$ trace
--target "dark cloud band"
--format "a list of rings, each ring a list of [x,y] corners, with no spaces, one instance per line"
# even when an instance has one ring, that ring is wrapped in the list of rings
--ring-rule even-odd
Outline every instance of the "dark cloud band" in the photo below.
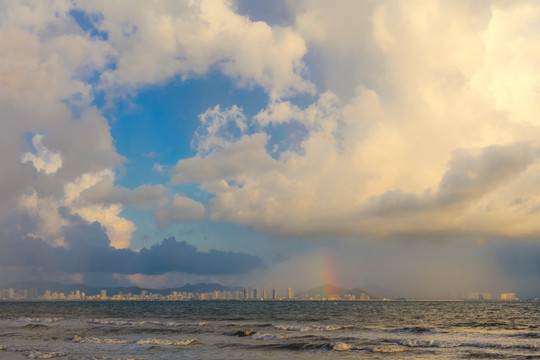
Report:
[[[128,249],[116,249],[110,246],[110,241],[100,224],[96,222],[89,224],[79,219],[64,229],[64,237],[68,248],[51,246],[39,238],[25,237],[17,238],[12,236],[2,239],[2,252],[0,252],[0,260],[3,265],[38,268],[45,272],[86,273],[93,272],[106,272],[124,274],[162,274],[170,272],[179,272],[204,275],[217,274],[243,274],[263,265],[260,258],[246,253],[211,250],[206,252],[200,251],[194,246],[184,241],[178,241],[173,237],[164,240],[160,243],[147,248],[142,249],[138,252]]]

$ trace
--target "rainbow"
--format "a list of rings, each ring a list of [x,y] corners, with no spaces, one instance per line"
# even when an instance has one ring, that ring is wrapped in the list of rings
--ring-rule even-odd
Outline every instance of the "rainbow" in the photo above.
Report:
[[[320,279],[322,291],[321,296],[328,299],[333,294],[337,279],[336,272],[336,268],[334,258],[332,253],[327,249],[322,249],[320,255]]]

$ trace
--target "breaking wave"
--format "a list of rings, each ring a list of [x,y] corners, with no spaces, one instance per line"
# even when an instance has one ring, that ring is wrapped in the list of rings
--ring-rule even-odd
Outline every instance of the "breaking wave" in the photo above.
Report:
[[[197,339],[177,340],[158,339],[152,338],[143,339],[135,340],[115,339],[107,338],[84,337],[77,335],[70,340],[73,342],[80,343],[103,344],[126,344],[149,345],[172,346],[183,346],[188,345],[194,343],[198,341]]]
[[[312,331],[317,332],[333,331],[346,329],[350,329],[354,328],[354,325],[313,325],[309,326],[303,325],[279,324],[273,326],[275,329],[287,331],[293,331],[308,332]]]
[[[198,341],[197,339],[180,340],[174,341],[175,340],[155,339],[144,339],[136,341],[136,344],[140,344],[138,345],[145,344],[155,345],[168,346],[184,346],[189,345]]]

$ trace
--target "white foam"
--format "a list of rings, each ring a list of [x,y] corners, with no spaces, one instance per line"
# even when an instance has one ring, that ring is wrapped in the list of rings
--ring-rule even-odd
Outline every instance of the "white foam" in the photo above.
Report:
[[[49,323],[58,322],[63,320],[63,318],[59,317],[54,317],[50,318],[21,318],[17,320],[18,322],[35,323]]]
[[[34,351],[30,351],[32,352],[23,353],[23,355],[31,359],[48,359],[60,357],[64,357],[67,355],[66,354],[55,352],[48,352]]]
[[[403,346],[414,348],[414,347],[431,348],[447,348],[456,347],[459,345],[447,343],[443,343],[433,340],[398,340],[395,342]]]
[[[145,344],[155,345],[168,346],[185,346],[193,343],[198,341],[197,339],[193,338],[194,339],[182,340],[177,340],[177,341],[162,339],[142,339],[137,341],[136,344],[140,344],[138,345]]]
[[[372,349],[372,352],[379,353],[397,353],[407,351],[405,348],[387,347],[376,347]]]
[[[91,324],[104,325],[121,326],[125,326],[144,325],[149,323],[145,321],[127,321],[123,320],[105,319],[92,319],[87,321],[87,322]]]
[[[332,345],[332,349],[336,351],[346,351],[354,349],[352,348],[354,347],[349,344],[348,344],[341,342],[335,342],[330,345]]]
[[[273,327],[280,330],[291,331],[298,331],[302,332],[317,331],[322,332],[329,331],[333,331],[347,329],[354,328],[354,325],[315,325],[307,326],[288,324],[278,324]]]
[[[172,322],[167,322],[163,324],[166,327],[174,327],[182,325],[180,323]]]
[[[255,340],[275,340],[282,337],[277,337],[276,335],[263,333],[260,334],[258,333],[255,334],[250,337]]]
[[[130,342],[128,340],[120,339],[101,338],[91,337],[86,338],[78,335],[75,335],[71,341],[74,342],[81,343],[102,344],[126,344]]]

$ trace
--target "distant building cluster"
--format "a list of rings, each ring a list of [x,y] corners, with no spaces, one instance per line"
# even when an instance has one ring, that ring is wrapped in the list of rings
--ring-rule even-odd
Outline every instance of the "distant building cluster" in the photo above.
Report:
[[[502,293],[500,296],[499,300],[504,301],[515,301],[519,300],[515,295],[514,293]]]
[[[101,290],[100,294],[92,295],[87,295],[83,292],[78,290],[72,291],[68,294],[61,292],[54,292],[50,290],[46,290],[43,294],[38,294],[38,289],[33,289],[18,291],[12,288],[0,290],[0,300],[102,300],[124,300],[139,301],[143,300],[154,301],[175,301],[198,300],[259,300],[263,301],[268,300],[296,300],[294,297],[294,292],[292,288],[287,288],[287,296],[283,297],[278,296],[277,288],[272,289],[272,294],[270,299],[267,287],[263,289],[261,293],[258,289],[252,289],[246,288],[242,291],[217,291],[201,293],[195,292],[185,292],[173,291],[167,295],[142,290],[139,294],[127,293],[120,292],[116,294],[107,294],[107,290]]]
[[[302,299],[306,300],[310,300],[317,301],[315,300],[324,301],[365,301],[372,300],[370,295],[366,293],[361,293],[359,297],[353,294],[346,294],[342,296],[341,296],[337,294],[330,294],[327,296],[322,296],[318,294],[316,295],[308,295]]]
[[[201,300],[227,300],[250,301],[285,301],[290,300],[333,301],[363,301],[372,300],[369,294],[363,292],[358,296],[347,294],[340,296],[336,294],[329,294],[325,297],[318,294],[313,295],[307,294],[295,296],[293,288],[287,288],[285,296],[279,296],[277,289],[273,288],[270,295],[267,288],[260,289],[254,288],[245,288],[241,291],[186,292],[174,291],[167,295],[160,293],[153,293],[149,291],[143,290],[138,294],[119,292],[115,294],[107,294],[107,290],[101,290],[99,294],[89,295],[82,291],[76,290],[68,293],[46,290],[41,295],[36,288],[16,291],[12,288],[0,290],[0,300],[8,301],[23,300],[86,300],[90,301],[103,300],[138,301],[178,301]],[[474,292],[467,295],[467,300],[484,301],[488,301],[493,299],[491,293],[486,293]],[[501,301],[515,301],[519,300],[514,293],[502,293],[498,299]]]
[[[492,295],[489,293],[469,293],[467,299],[470,300],[477,300],[481,301],[492,300]],[[500,301],[515,301],[519,300],[515,295],[515,293],[502,293],[499,298]]]
[[[489,293],[469,293],[467,299],[470,300],[491,300],[492,298],[491,294]]]
[[[348,301],[361,300],[370,300],[370,296],[363,292],[359,297],[348,294],[342,297],[336,295],[332,295],[325,297],[319,295],[313,296],[306,294],[299,297],[295,296],[294,289],[289,287],[283,296],[279,295],[277,289],[273,288],[269,294],[268,288],[259,289],[255,288],[244,288],[243,291],[217,291],[200,293],[198,292],[185,292],[173,291],[167,295],[142,290],[139,294],[135,294],[128,292],[121,292],[114,294],[108,294],[107,290],[103,290],[98,294],[92,295],[88,295],[84,292],[79,290],[72,291],[68,293],[46,290],[40,294],[37,289],[31,289],[19,291],[15,291],[13,288],[0,290],[0,300],[83,300],[94,301],[98,300],[149,301],[178,301],[201,300],[228,300],[271,301],[302,300],[344,300]]]

